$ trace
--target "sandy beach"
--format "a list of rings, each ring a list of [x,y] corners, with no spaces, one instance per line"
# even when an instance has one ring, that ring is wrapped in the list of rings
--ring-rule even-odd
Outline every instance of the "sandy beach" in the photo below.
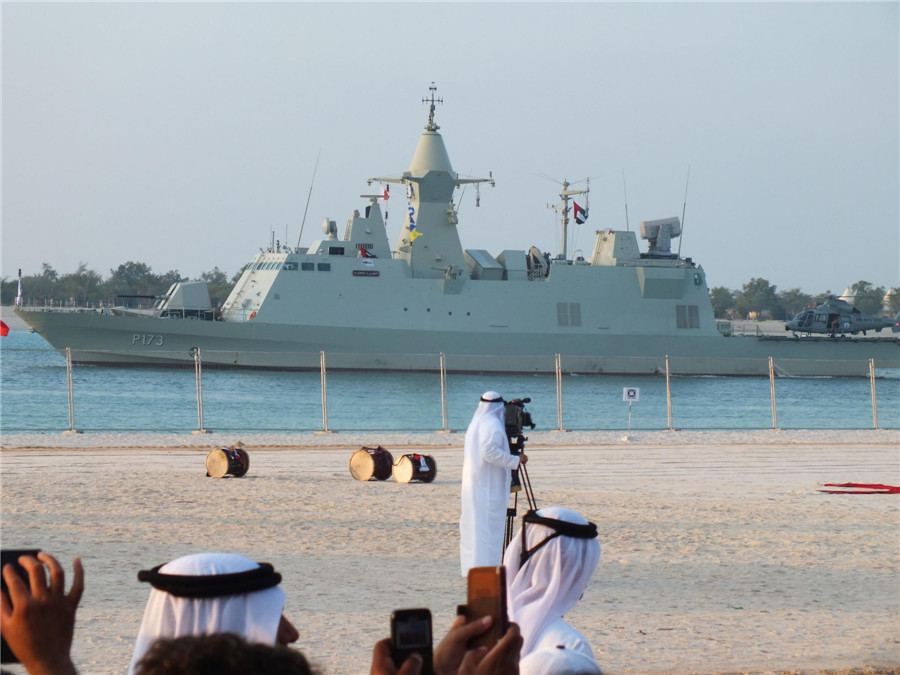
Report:
[[[896,431],[844,431],[532,433],[528,444],[529,472],[539,506],[563,505],[580,511],[599,525],[603,555],[587,593],[567,619],[586,635],[606,673],[900,672],[900,497],[896,495],[838,495],[819,492],[824,483],[900,483],[900,434]],[[41,547],[59,557],[70,571],[74,555],[84,558],[87,587],[78,616],[74,656],[81,673],[123,673],[127,666],[149,588],[136,581],[136,572],[190,552],[225,549],[275,564],[288,597],[285,611],[301,631],[299,646],[325,673],[368,673],[372,643],[388,634],[388,616],[395,607],[431,607],[436,637],[444,633],[466,593],[458,562],[458,502],[462,434],[197,435],[183,434],[10,435],[2,437],[2,547]],[[395,456],[418,450],[435,458],[439,470],[434,484],[360,483],[348,474],[349,456],[362,445],[383,445]],[[211,449],[240,441],[251,455],[250,471],[243,478],[206,478],[205,457]]]

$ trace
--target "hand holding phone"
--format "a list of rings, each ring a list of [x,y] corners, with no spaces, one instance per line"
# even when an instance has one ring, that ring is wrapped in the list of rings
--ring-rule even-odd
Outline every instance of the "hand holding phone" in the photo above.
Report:
[[[507,611],[505,567],[481,567],[471,568],[468,573],[468,593],[466,609],[467,624],[490,615],[492,619],[491,627],[485,632],[470,639],[467,643],[468,650],[483,646],[490,649],[505,635],[509,627]]]
[[[422,675],[433,675],[432,623],[430,610],[426,608],[417,609],[405,609],[395,610],[391,615],[391,652],[395,667],[400,668],[404,661],[412,654],[417,653],[422,657],[423,663],[421,671]]]

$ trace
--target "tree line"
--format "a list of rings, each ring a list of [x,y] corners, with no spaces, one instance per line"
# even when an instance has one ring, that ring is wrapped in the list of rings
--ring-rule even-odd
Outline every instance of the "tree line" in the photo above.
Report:
[[[41,274],[21,276],[23,304],[37,306],[87,307],[110,306],[146,306],[154,304],[152,297],[140,298],[119,296],[163,296],[174,283],[189,279],[175,270],[160,274],[154,273],[148,264],[132,261],[128,261],[111,270],[106,279],[83,263],[72,273],[61,274],[48,264],[43,262]],[[216,266],[213,270],[201,273],[200,279],[207,282],[211,301],[214,307],[221,306],[240,276],[243,269],[229,280],[226,274]],[[18,279],[4,276],[0,284],[0,301],[4,305],[14,304],[18,291]]]
[[[780,291],[764,278],[753,278],[738,291],[730,290],[724,287],[713,287],[710,292],[715,318],[746,319],[751,318],[788,320],[803,310],[821,304],[831,297],[836,297],[839,293],[833,293],[829,290],[815,295],[807,294],[796,288]],[[851,285],[849,302],[862,313],[876,315],[888,314],[893,317],[900,309],[900,292],[894,289],[885,304],[887,289],[882,286],[875,286],[869,282],[861,280]]]
[[[106,279],[83,263],[73,273],[61,274],[45,262],[40,274],[22,276],[22,298],[25,305],[85,307],[152,304],[151,298],[122,298],[128,295],[163,296],[175,282],[189,280],[175,270],[156,275],[146,263],[128,261],[111,270]],[[816,295],[807,294],[796,288],[780,291],[765,278],[753,278],[738,290],[731,290],[721,286],[712,288],[710,294],[716,318],[746,319],[751,318],[788,320],[804,309],[814,306],[837,294],[828,290]],[[900,292],[893,290],[885,308],[884,301],[887,289],[863,280],[851,285],[851,303],[863,313],[877,315],[886,313],[893,317],[900,309]],[[239,271],[229,280],[226,273],[217,267],[200,275],[200,279],[208,283],[211,301],[214,307],[221,306],[244,270]],[[18,278],[4,277],[0,283],[0,302],[5,305],[13,304],[18,291]]]

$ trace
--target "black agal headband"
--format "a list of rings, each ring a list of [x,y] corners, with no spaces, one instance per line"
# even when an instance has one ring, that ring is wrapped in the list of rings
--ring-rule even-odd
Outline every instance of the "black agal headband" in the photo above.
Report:
[[[536,511],[530,510],[523,517],[521,550],[520,557],[520,567],[524,566],[528,559],[543,546],[553,539],[560,536],[582,539],[592,539],[598,536],[596,523],[579,524],[538,515]],[[527,549],[525,532],[527,524],[540,524],[556,531],[530,549]]]
[[[483,402],[488,402],[492,403],[499,402],[503,402],[503,398],[502,397],[494,399],[487,399],[481,396],[480,401]]]
[[[138,571],[138,580],[148,582],[155,588],[178,597],[205,598],[247,593],[267,589],[278,585],[282,578],[269,563],[258,563],[259,567],[242,572],[207,575],[180,575],[160,573],[161,564],[149,570]]]

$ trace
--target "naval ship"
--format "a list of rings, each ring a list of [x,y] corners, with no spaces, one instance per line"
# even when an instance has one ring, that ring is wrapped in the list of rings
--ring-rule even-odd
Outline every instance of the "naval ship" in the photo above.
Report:
[[[340,238],[335,220],[324,220],[324,237],[305,248],[272,243],[252,258],[221,308],[212,308],[205,282],[191,281],[174,284],[151,311],[111,308],[71,311],[18,308],[17,314],[58,351],[68,350],[73,364],[189,366],[201,359],[203,366],[303,370],[314,369],[526,373],[737,375],[862,376],[870,374],[870,359],[877,368],[900,368],[900,340],[893,338],[849,338],[736,335],[714,316],[704,268],[671,249],[682,228],[679,217],[643,221],[639,228],[647,250],[641,252],[635,231],[599,230],[589,257],[567,255],[566,241],[570,207],[574,218],[580,216],[574,196],[587,193],[564,182],[561,197],[562,252],[554,258],[535,247],[503,250],[494,255],[485,250],[463,249],[458,232],[456,191],[468,185],[494,184],[493,178],[461,178],[453,169],[435,118],[435,87],[430,89],[428,120],[406,172],[368,180],[383,187],[379,194],[362,195],[366,207],[353,211]],[[382,206],[392,184],[405,204],[404,222],[393,250],[389,243]]]

